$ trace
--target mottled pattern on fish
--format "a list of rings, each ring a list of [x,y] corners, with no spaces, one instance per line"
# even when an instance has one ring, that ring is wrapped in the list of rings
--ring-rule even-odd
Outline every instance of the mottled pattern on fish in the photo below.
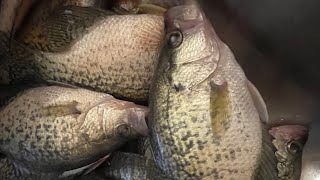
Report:
[[[47,0],[43,1],[39,1],[32,10],[30,15],[24,20],[23,28],[20,28],[15,37],[18,41],[25,43],[33,48],[38,49],[44,51],[57,51],[55,44],[51,44],[50,37],[47,33],[48,25],[46,22],[47,18],[57,10],[63,6],[67,6],[71,5],[85,7],[92,7],[103,8],[106,4],[107,0]]]
[[[16,164],[9,159],[7,158],[1,158],[0,161],[0,179],[3,180],[56,180],[58,176],[58,173],[44,173],[36,171],[30,171],[24,168],[21,168]]]
[[[177,179],[277,179],[274,155],[271,146],[270,137],[264,129],[253,101],[252,96],[248,89],[248,83],[245,75],[235,59],[230,49],[218,39],[211,26],[199,11],[198,7],[193,5],[172,8],[168,11],[165,18],[168,37],[167,47],[163,49],[153,84],[150,93],[150,111],[149,126],[151,130],[151,145],[155,161],[162,171]],[[177,29],[183,34],[179,36]],[[182,42],[179,46],[180,39]]]
[[[273,127],[269,132],[275,139],[271,142],[275,145],[276,150],[275,154],[278,161],[277,166],[278,172],[278,176],[280,180],[296,180],[300,179],[301,171],[301,159],[303,146],[307,137],[308,129],[305,127],[298,125],[284,125],[286,126]]]
[[[77,89],[54,86],[31,89],[19,94],[16,98],[3,109],[0,112],[1,121],[0,126],[0,151],[4,153],[10,160],[22,167],[31,171],[52,172],[62,172],[84,166],[96,161],[114,150],[129,140],[135,138],[143,136],[147,131],[145,120],[146,107],[135,105],[134,103],[118,100],[109,95],[82,89]]]
[[[115,179],[128,180],[160,180],[167,179],[171,179],[168,177],[159,170],[155,165],[154,161],[151,160],[139,155],[130,153],[117,152],[115,153],[114,153],[109,162],[110,165],[105,167],[101,167],[97,169],[97,173],[102,174],[107,178]]]
[[[11,59],[6,56],[6,63],[2,63],[2,75],[0,78],[0,83],[9,83],[14,80],[18,79],[22,79],[29,75],[29,79],[35,79],[35,77],[46,80],[52,80],[90,88],[95,90],[104,92],[126,99],[143,101],[147,99],[151,79],[158,57],[164,33],[163,17],[154,15],[113,15],[101,19],[91,27],[87,29],[88,33],[78,40],[66,51],[58,53],[50,53],[42,52],[41,54],[34,51],[29,53],[20,45],[16,45],[16,56]],[[79,11],[84,12],[83,8],[78,7],[70,7],[65,10],[70,10],[74,15]],[[61,23],[64,28],[73,28],[71,24],[64,26],[69,24]],[[76,28],[72,33],[77,34]],[[57,23],[55,27],[59,27]],[[57,34],[60,34],[58,29]]]

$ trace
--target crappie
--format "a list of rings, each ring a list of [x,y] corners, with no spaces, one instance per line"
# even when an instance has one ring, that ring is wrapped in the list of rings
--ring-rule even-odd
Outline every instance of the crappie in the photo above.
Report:
[[[157,62],[164,37],[164,25],[162,16],[150,15],[109,15],[105,12],[97,9],[71,6],[62,8],[58,11],[56,16],[52,17],[48,27],[51,34],[52,40],[58,44],[69,44],[68,41],[73,43],[61,52],[54,53],[32,50],[18,43],[12,46],[11,53],[13,55],[1,57],[0,74],[0,84],[14,83],[23,80],[32,80],[36,79],[56,81],[93,89],[97,91],[105,92],[119,98],[141,101],[145,101],[148,95],[151,78],[154,71],[154,67]],[[0,43],[4,43],[8,37],[1,35]]]
[[[305,142],[307,135],[308,130],[304,126],[296,125],[286,125],[282,126],[274,127],[268,132],[275,138],[272,141],[276,149],[275,155],[278,161],[277,165],[278,173],[279,180],[299,180],[301,172],[301,158],[303,146]]]
[[[23,25],[18,31],[15,36],[15,39],[28,45],[33,48],[38,49],[44,51],[55,51],[54,47],[50,43],[50,38],[47,34],[47,27],[45,22],[50,15],[54,13],[55,10],[61,8],[62,6],[66,6],[71,5],[85,7],[91,7],[104,8],[108,0],[39,0],[33,9],[28,17],[24,18]]]
[[[19,177],[36,174],[57,173],[63,174],[63,172],[79,168],[90,164],[107,155],[129,140],[147,135],[148,129],[145,120],[147,108],[143,106],[133,104],[135,103],[118,100],[107,94],[95,92],[83,89],[61,87],[57,86],[42,87],[33,88],[19,94],[7,105],[0,112],[1,121],[0,128],[1,132],[0,137],[0,151],[5,154],[15,167],[15,172],[14,176]]]
[[[96,171],[96,173],[102,175],[107,178],[115,179],[130,180],[156,180],[171,179],[168,177],[164,175],[156,166],[153,160],[151,160],[139,155],[131,153],[117,152],[115,153],[113,153],[113,154],[109,160],[109,165],[104,167],[103,166],[99,167]]]
[[[165,23],[167,38],[166,46],[163,48],[150,91],[150,114],[148,122],[150,130],[150,141],[154,159],[157,165],[163,172],[176,179],[269,179],[277,179],[276,161],[272,148],[271,139],[258,115],[266,121],[267,117],[266,109],[260,94],[247,79],[242,69],[236,61],[234,56],[228,46],[219,39],[214,30],[198,6],[194,3],[171,8],[166,12]]]

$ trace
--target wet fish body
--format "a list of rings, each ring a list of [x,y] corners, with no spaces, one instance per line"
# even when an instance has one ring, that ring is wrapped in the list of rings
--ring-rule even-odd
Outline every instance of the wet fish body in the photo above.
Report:
[[[260,111],[264,106],[260,104],[261,98],[253,99],[262,95],[249,83],[243,71],[236,61],[230,49],[218,38],[213,29],[197,5],[191,5],[179,6],[169,9],[165,16],[167,39],[166,46],[162,51],[156,73],[150,91],[150,115],[149,122],[151,147],[156,164],[163,172],[176,179],[277,179],[276,162],[272,149],[271,140],[260,119],[258,112],[265,112],[266,110]]]
[[[71,6],[69,5],[84,7],[94,7],[103,9],[105,7],[108,0],[45,0],[45,1],[41,0],[36,3],[28,16],[24,19],[23,24],[23,28],[19,28],[19,31],[16,33],[15,38],[17,41],[24,43],[33,48],[38,49],[44,51],[55,51],[50,45],[50,37],[47,36],[46,25],[46,21],[48,17],[54,13],[54,11],[64,6]]]
[[[147,158],[133,153],[115,152],[112,156],[109,161],[109,165],[104,167],[99,167],[101,168],[97,169],[96,173],[100,174],[106,177],[107,178],[115,179],[132,180],[153,180],[170,179],[157,168],[153,160]]]
[[[33,51],[17,43],[13,51],[14,57],[6,57],[6,62],[2,63],[0,83],[9,83],[30,78],[31,80],[37,78],[45,80],[51,80],[80,86],[93,89],[97,91],[105,92],[114,96],[132,100],[145,101],[148,97],[149,88],[155,65],[158,59],[164,33],[163,17],[154,15],[107,15],[103,16],[101,11],[88,8],[76,7],[66,7],[60,10],[60,16],[55,16],[50,24],[52,35],[57,43],[72,42],[72,45],[59,53],[54,53]],[[73,39],[74,35],[79,38]],[[92,25],[92,21],[96,22]]]
[[[118,100],[109,95],[82,89],[68,88],[56,86],[34,88],[26,91],[20,94],[4,108],[0,112],[1,120],[0,150],[15,166],[16,171],[23,175],[30,174],[36,172],[61,174],[66,171],[82,167],[94,162],[110,153],[129,140],[144,136],[147,134],[147,127],[145,123],[146,107],[140,106],[130,102]]]
[[[278,162],[277,164],[278,174],[279,180],[296,180],[300,179],[301,169],[301,159],[303,146],[305,142],[307,135],[308,131],[306,127],[299,125],[286,125],[282,126],[274,127],[268,131],[274,138],[272,142],[275,146],[276,150],[275,154]]]

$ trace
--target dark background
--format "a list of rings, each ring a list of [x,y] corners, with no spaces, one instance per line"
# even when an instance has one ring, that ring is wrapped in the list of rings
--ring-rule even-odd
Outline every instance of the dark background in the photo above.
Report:
[[[213,0],[199,0],[206,14],[211,21],[220,38],[230,47],[249,78],[258,88],[267,103],[270,114],[271,121],[275,123],[308,123],[313,120],[317,120],[319,116],[318,109],[318,102],[320,86],[320,72],[319,68],[320,52],[319,44],[320,38],[320,20],[320,3],[315,0],[304,1],[300,0],[227,0],[223,1]]]

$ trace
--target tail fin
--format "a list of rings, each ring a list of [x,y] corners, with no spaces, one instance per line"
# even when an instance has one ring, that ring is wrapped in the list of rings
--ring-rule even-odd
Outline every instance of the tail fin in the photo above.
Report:
[[[24,45],[15,41],[14,39],[10,39],[10,33],[2,32],[0,30],[0,84],[3,85],[15,83],[28,80],[32,81],[40,78],[36,78],[37,73],[35,72],[35,68],[33,67],[35,56],[37,52],[31,50]]]

